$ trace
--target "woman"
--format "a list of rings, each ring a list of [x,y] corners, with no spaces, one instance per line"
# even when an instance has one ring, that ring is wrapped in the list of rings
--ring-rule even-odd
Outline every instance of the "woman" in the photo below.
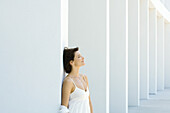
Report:
[[[60,112],[65,113],[93,113],[93,110],[91,101],[90,97],[88,80],[87,76],[82,74],[79,74],[79,71],[80,67],[85,65],[84,61],[84,57],[80,54],[79,49],[78,47],[70,49],[69,49],[66,47],[65,46],[63,57],[64,69],[68,74],[65,78],[63,82],[62,89],[62,100],[60,110]]]

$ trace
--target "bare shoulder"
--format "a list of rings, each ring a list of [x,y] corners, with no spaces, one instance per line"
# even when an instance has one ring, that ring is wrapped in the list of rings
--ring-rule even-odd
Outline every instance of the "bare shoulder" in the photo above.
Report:
[[[61,105],[67,106],[68,108],[69,96],[70,95],[72,88],[72,80],[67,77],[65,77],[63,81],[62,88],[62,101]]]
[[[70,87],[72,87],[73,82],[72,81],[69,77],[65,77],[63,82],[63,86]]]

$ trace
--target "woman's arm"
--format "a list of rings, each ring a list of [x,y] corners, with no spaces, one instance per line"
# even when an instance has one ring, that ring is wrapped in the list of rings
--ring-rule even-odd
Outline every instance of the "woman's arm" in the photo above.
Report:
[[[69,97],[71,92],[73,83],[72,83],[71,79],[67,78],[65,78],[63,82],[62,89],[62,100],[61,105],[63,105],[67,107],[68,108]]]
[[[93,113],[93,109],[91,99],[89,94],[89,101],[91,113]]]
[[[91,113],[93,113],[93,108],[90,96],[89,94],[89,101],[90,109]],[[86,75],[84,75],[86,82],[88,86],[89,89],[88,79]]]

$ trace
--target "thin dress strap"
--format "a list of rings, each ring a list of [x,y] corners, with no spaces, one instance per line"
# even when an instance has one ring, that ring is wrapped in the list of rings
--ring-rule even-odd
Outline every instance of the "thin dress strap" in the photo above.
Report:
[[[76,87],[77,87],[74,81],[71,77],[67,77],[71,79],[75,86]],[[85,89],[81,81],[78,79],[78,82],[81,83],[82,86],[84,90],[85,90]]]
[[[70,78],[75,86],[76,87],[77,87],[74,81],[71,77],[67,77]]]

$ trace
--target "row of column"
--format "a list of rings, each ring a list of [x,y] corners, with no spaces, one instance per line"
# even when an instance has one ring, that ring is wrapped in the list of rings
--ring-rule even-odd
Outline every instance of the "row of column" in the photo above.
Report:
[[[140,99],[149,99],[149,94],[156,94],[158,90],[162,90],[166,87],[170,87],[170,71],[167,69],[170,65],[170,53],[167,52],[170,50],[170,39],[168,39],[170,34],[170,24],[165,22],[163,17],[157,15],[157,10],[153,8],[149,8],[149,0],[102,0],[93,0],[93,2],[89,0],[83,1],[79,1],[73,0],[69,1],[68,24],[68,47],[76,46],[80,47],[80,51],[85,58],[86,66],[82,67],[80,71],[88,76],[91,97],[94,109],[94,112],[101,113],[128,113],[128,106],[140,106]]]

